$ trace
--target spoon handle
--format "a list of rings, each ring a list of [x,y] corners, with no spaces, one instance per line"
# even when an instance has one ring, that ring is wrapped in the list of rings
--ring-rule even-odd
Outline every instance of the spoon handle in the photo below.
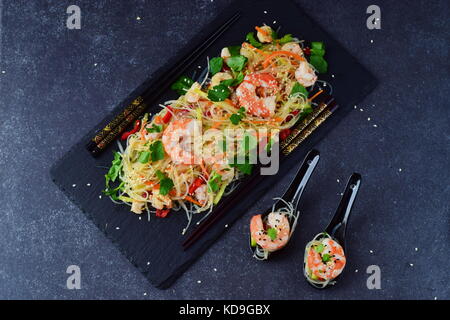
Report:
[[[293,203],[294,208],[296,212],[298,204],[306,185],[310,178],[320,158],[320,152],[314,149],[308,153],[303,162],[291,184],[288,189],[282,197],[285,201]]]
[[[360,187],[361,181],[361,175],[357,173],[353,173],[349,179],[341,200],[337,209],[331,221],[327,227],[325,231],[332,237],[337,239],[342,245],[344,244],[345,234],[348,219],[357,194]]]

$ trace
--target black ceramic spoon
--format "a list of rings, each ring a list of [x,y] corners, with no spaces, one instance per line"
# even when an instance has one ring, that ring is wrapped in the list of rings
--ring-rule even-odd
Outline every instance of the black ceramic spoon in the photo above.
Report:
[[[268,209],[265,213],[260,216],[264,222],[266,218],[271,212],[279,210],[287,206],[285,202],[292,204],[293,212],[298,216],[297,208],[303,192],[319,160],[320,156],[318,151],[313,149],[307,155],[298,171],[287,190],[281,198],[285,201],[279,200],[275,203],[275,206]],[[255,258],[259,260],[266,260],[270,253],[264,254],[264,250],[257,244],[252,245],[251,232],[250,235],[250,247]],[[298,219],[291,216],[289,218],[289,223],[291,228],[290,235],[291,236],[295,229],[294,222]],[[280,249],[276,251],[282,250]]]
[[[342,246],[345,254],[345,237],[349,216],[361,183],[361,175],[357,173],[353,173],[349,179],[338,207],[332,219],[326,228],[324,233],[328,234],[332,239]],[[342,273],[325,286],[320,286],[308,281],[313,287],[321,289],[328,287],[331,284],[335,284]],[[305,268],[306,266],[306,259],[307,255],[305,252],[305,260],[303,264],[304,276],[308,279]],[[320,235],[314,239],[320,240],[326,235],[320,236]]]

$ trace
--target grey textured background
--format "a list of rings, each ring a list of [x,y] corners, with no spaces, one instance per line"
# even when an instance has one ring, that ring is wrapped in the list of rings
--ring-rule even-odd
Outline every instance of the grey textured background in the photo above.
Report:
[[[291,299],[407,299],[450,299],[450,290],[448,285],[450,172],[449,165],[449,74],[450,10],[448,1],[376,1],[382,10],[382,30],[370,31],[365,25],[367,7],[373,1],[297,1],[305,10],[378,77],[380,86],[317,146],[323,158],[306,192],[298,234],[284,256],[269,263],[259,263],[251,258],[247,245],[247,224],[251,211],[239,221],[168,290],[160,291],[151,287],[145,279],[53,184],[49,176],[49,167],[130,92],[196,34],[231,1],[214,0],[174,1],[42,1],[18,1],[2,0],[0,70],[0,298],[35,298],[234,299],[256,298]],[[338,286],[326,291],[316,291],[308,286],[300,274],[304,244],[326,224],[336,207],[347,178],[354,170],[363,174],[363,185],[350,222],[348,264],[345,274]],[[66,8],[71,4],[80,5],[82,12],[82,30],[70,31],[65,28]],[[66,290],[66,267],[72,264],[80,265],[82,274],[82,290]],[[373,264],[379,265],[382,273],[382,290],[366,289],[366,268]],[[286,176],[251,212],[256,212],[268,206],[270,201],[289,180]]]

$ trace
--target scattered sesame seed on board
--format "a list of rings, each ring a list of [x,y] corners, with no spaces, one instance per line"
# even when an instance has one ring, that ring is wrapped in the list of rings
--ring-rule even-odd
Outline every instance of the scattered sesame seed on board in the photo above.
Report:
[[[354,109],[357,109],[357,105],[356,106],[355,104]]]
[[[415,265],[412,263],[408,264],[412,267]]]
[[[136,19],[136,20],[140,21],[138,20],[141,20],[141,17],[137,16]]]
[[[72,184],[72,187],[75,188],[76,186],[76,184]]]
[[[150,262],[148,260],[147,265],[150,265]]]
[[[370,40],[371,43],[375,42],[373,41],[375,40]]]
[[[341,180],[337,179],[337,183],[340,183],[340,181]]]
[[[358,269],[357,270],[356,268],[355,273],[358,273]]]
[[[146,296],[147,294],[145,291],[143,295]]]
[[[402,168],[399,168],[398,171],[401,172],[402,172]]]
[[[369,250],[370,253],[373,254],[373,250]]]
[[[228,224],[227,225],[226,223],[225,228],[228,228]]]
[[[416,247],[414,250],[417,252],[419,249]]]
[[[99,195],[98,198],[101,199],[102,199],[102,195]]]
[[[203,281],[200,280],[198,280],[197,283],[199,284]]]
[[[360,111],[363,112],[364,111],[363,108],[360,108]]]
[[[269,13],[265,10],[262,12],[265,14]]]
[[[278,22],[275,20],[274,19],[273,24],[276,24]]]
[[[119,230],[120,228],[121,227],[116,227],[116,230]]]
[[[333,78],[335,78],[335,75],[333,74],[330,76]]]
[[[371,118],[369,116],[367,120],[370,121],[371,121]]]
[[[86,186],[90,187],[92,185],[89,183],[87,183]]]
[[[215,268],[212,269],[214,270],[212,271],[217,272],[217,269]]]
[[[2,74],[5,74],[7,72],[4,70],[2,70]]]
[[[379,126],[376,124],[374,124],[373,127],[377,128]]]

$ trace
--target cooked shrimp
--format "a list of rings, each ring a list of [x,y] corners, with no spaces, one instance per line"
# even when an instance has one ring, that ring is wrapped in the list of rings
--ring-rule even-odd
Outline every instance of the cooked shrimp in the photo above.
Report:
[[[163,145],[166,152],[176,164],[193,164],[198,163],[197,160],[196,151],[194,147],[198,146],[197,139],[201,138],[201,125],[197,120],[185,118],[172,121],[164,131],[163,133],[162,140]]]
[[[262,26],[264,27],[255,27],[257,31],[257,37],[259,41],[264,43],[268,43],[272,42],[272,33],[273,31],[271,27],[267,26]]]
[[[342,247],[335,241],[329,238],[327,238],[321,241],[321,245],[311,246],[308,252],[307,261],[307,267],[311,272],[314,278],[318,278],[320,280],[332,280],[338,276],[344,269],[346,262],[345,254]]]
[[[285,43],[281,48],[282,51],[288,51],[299,55],[301,56],[305,55],[303,53],[303,51],[299,44],[295,42],[287,42],[289,43]]]
[[[187,92],[185,96],[186,96],[186,101],[190,103],[194,103],[199,101],[200,97],[199,93],[195,92],[201,89],[201,85],[197,82],[194,82],[191,87]]]
[[[252,217],[250,225],[250,230],[252,239],[262,248],[268,252],[272,252],[280,249],[286,245],[289,239],[290,235],[290,226],[289,221],[285,214],[273,212],[268,215],[266,223],[267,229],[265,227],[261,215],[256,215]],[[275,229],[272,232],[276,237],[272,240],[268,233],[268,229]]]
[[[208,198],[207,190],[207,186],[208,185],[204,184],[202,185],[196,189],[194,193],[197,200],[200,204],[204,205],[206,202]]]
[[[300,62],[299,66],[295,72],[295,77],[297,81],[305,87],[308,87],[313,86],[317,79],[317,75],[315,73],[314,69],[310,66],[308,62],[304,61],[300,61]]]
[[[223,58],[225,60],[230,57],[231,57],[231,54],[228,48],[229,47],[224,47],[221,51],[221,58]]]
[[[246,75],[243,82],[239,86],[236,91],[236,92],[240,105],[245,108],[248,113],[265,118],[272,116],[274,113],[276,105],[276,96],[274,95],[278,90],[278,84],[276,78],[268,73],[251,73],[253,74]]]
[[[211,81],[210,86],[213,87],[220,84],[222,81],[230,79],[233,79],[232,75],[226,72],[217,72],[211,79]]]

